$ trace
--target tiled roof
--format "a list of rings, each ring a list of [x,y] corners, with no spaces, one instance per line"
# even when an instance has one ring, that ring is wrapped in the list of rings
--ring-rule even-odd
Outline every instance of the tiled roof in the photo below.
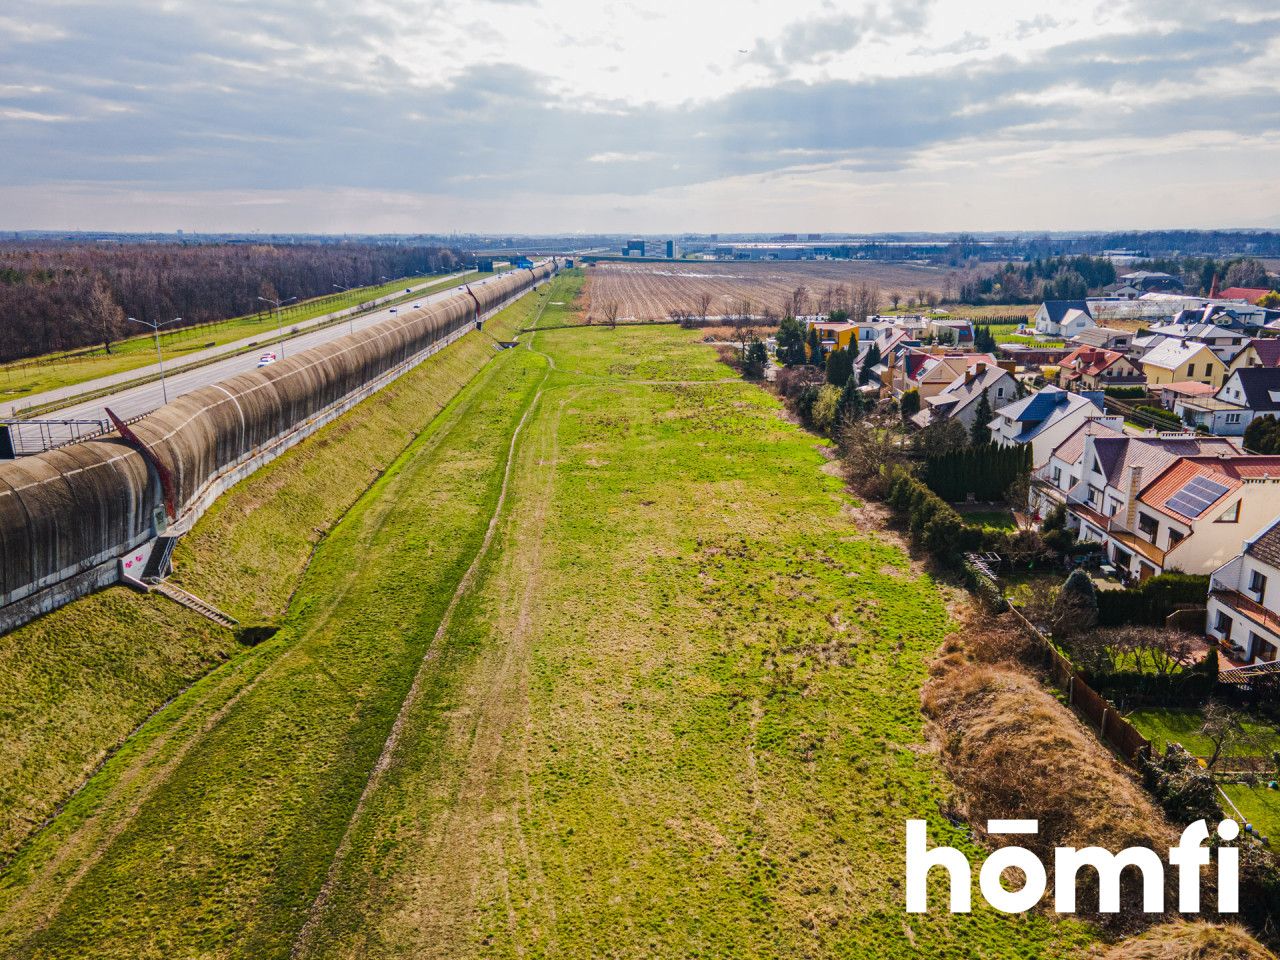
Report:
[[[1065,368],[1069,367],[1076,373],[1080,375],[1098,376],[1108,368],[1124,358],[1124,353],[1088,346],[1080,346],[1061,361],[1061,366]]]
[[[1231,287],[1219,292],[1219,297],[1223,299],[1243,299],[1253,303],[1271,291],[1266,288],[1257,288]]]
[[[1140,496],[1142,502],[1174,518],[1185,521],[1196,519],[1180,513],[1168,505],[1168,501],[1179,493],[1194,477],[1203,477],[1224,486],[1228,489],[1207,507],[1201,516],[1207,516],[1224,499],[1243,485],[1246,480],[1273,477],[1280,481],[1280,456],[1255,456],[1241,455],[1227,458],[1209,457],[1189,457],[1178,460],[1143,490]]]
[[[1244,406],[1256,412],[1271,412],[1280,411],[1280,368],[1252,367],[1238,369],[1233,376],[1239,378],[1245,399]]]
[[[1051,322],[1060,324],[1069,310],[1079,310],[1092,318],[1092,315],[1086,300],[1046,300],[1043,305]]]
[[[1218,388],[1210,384],[1194,381],[1181,381],[1167,384],[1159,384],[1158,388],[1162,391],[1167,391],[1182,395],[1193,396],[1205,396],[1215,394]]]
[[[1273,566],[1280,567],[1280,519],[1279,519],[1262,533],[1255,537],[1245,548],[1245,553]]]
[[[1053,456],[1068,463],[1076,463],[1082,457],[1086,436],[1123,436],[1120,432],[1103,420],[1096,418],[1089,418],[1053,450]]]
[[[1280,338],[1259,338],[1251,341],[1251,345],[1256,352],[1260,365],[1267,368],[1280,367]]]
[[[1164,341],[1152,349],[1142,357],[1140,362],[1144,365],[1150,365],[1172,370],[1176,369],[1194,357],[1201,351],[1208,349],[1204,344],[1197,342],[1185,342],[1171,338]]]
[[[1228,438],[1190,436],[1183,438],[1159,437],[1133,437],[1121,436],[1099,436],[1093,445],[1109,485],[1119,488],[1125,483],[1128,471],[1135,467],[1140,467],[1145,477],[1152,477],[1180,458],[1197,456],[1238,455],[1241,449]]]

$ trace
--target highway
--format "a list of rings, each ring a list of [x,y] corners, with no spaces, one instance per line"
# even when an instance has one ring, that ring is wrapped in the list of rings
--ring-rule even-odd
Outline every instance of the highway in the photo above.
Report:
[[[461,286],[433,293],[423,293],[422,297],[318,329],[306,330],[281,342],[195,367],[168,371],[165,378],[138,384],[136,380],[159,373],[158,364],[133,370],[125,374],[24,398],[23,407],[29,407],[95,392],[122,379],[126,381],[110,393],[78,403],[72,402],[36,419],[67,421],[105,421],[107,406],[119,417],[126,420],[142,415],[191,391],[255,369],[262,354],[271,350],[282,358],[387,320],[397,310],[412,309],[415,304],[425,304],[466,293]],[[73,439],[76,435],[63,428],[41,426],[34,422],[29,425],[12,424],[10,429],[20,453],[32,452]],[[270,338],[270,334],[260,334],[255,338],[217,348],[212,352],[221,355],[255,340],[261,342]],[[478,287],[504,274],[497,274],[469,285]],[[305,324],[323,323],[325,318],[315,318]],[[436,278],[431,284],[443,283],[447,278]]]

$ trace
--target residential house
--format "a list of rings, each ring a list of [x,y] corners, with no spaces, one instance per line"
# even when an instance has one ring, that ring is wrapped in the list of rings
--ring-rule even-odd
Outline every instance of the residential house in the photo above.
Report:
[[[1263,297],[1272,291],[1268,288],[1257,288],[1231,287],[1219,292],[1218,297],[1225,300],[1239,300],[1251,304],[1255,304]]]
[[[1199,399],[1214,396],[1219,390],[1211,384],[1194,381],[1187,381],[1164,384],[1159,387],[1160,404],[1164,409],[1172,411],[1178,401],[1185,399]]]
[[[982,354],[947,352],[931,352],[927,350],[907,348],[896,371],[893,386],[894,393],[898,395],[911,389],[918,389],[922,401],[940,392],[977,363],[986,363],[992,367],[1000,365],[991,354]]]
[[[1280,656],[1280,518],[1260,533],[1245,541],[1241,553],[1213,572],[1207,604],[1206,632],[1228,648],[1233,658],[1248,663],[1275,662]]]
[[[1134,386],[1146,384],[1145,377],[1141,369],[1123,353],[1111,350],[1081,346],[1062,360],[1059,366],[1058,382],[1061,387],[1071,390],[1104,390],[1109,386]]]
[[[1105,417],[1102,396],[1072,393],[1049,385],[1036,393],[996,410],[989,427],[994,442],[1001,446],[1032,445],[1032,466],[1041,467],[1056,447],[1086,422],[1097,419],[1104,420],[1113,431],[1120,432],[1123,425],[1122,417]]]
[[[1063,438],[1059,436],[1043,462],[1033,463],[1032,484],[1030,504],[1034,516],[1042,517],[1057,505],[1066,505],[1068,492],[1079,483],[1085,441],[1087,437],[1102,436],[1121,438],[1126,435],[1122,417],[1091,416],[1079,421]]]
[[[1189,398],[1178,401],[1173,410],[1189,424],[1218,436],[1241,436],[1254,417],[1269,414],[1280,416],[1280,368],[1249,367],[1234,371],[1213,397]]]
[[[846,349],[858,338],[858,326],[850,322],[829,321],[822,319],[812,319],[806,322],[807,329],[817,329],[820,341],[825,349],[829,351],[835,349]]]
[[[920,428],[945,420],[956,420],[968,431],[972,429],[980,406],[980,398],[985,395],[990,408],[994,410],[1012,402],[1017,397],[1017,385],[1013,375],[993,363],[977,362],[941,391],[922,400],[921,410],[911,419]]]
[[[1225,377],[1226,366],[1207,344],[1196,341],[1167,338],[1142,356],[1139,362],[1149,387],[1157,387],[1163,384],[1194,380],[1220,387]]]
[[[1065,456],[1035,474],[1040,493],[1049,500],[1061,498],[1068,510],[1068,525],[1082,540],[1100,543],[1121,575],[1141,579],[1169,570],[1208,575],[1238,551],[1240,542],[1274,518],[1280,487],[1280,457],[1245,456],[1230,439],[1183,434],[1164,434],[1154,437],[1084,437],[1079,458],[1067,465]]]
[[[960,319],[936,319],[931,322],[927,331],[928,335],[932,336],[936,343],[963,349],[967,347],[971,349],[974,343],[974,329],[971,321]]]
[[[1072,343],[1077,346],[1084,346],[1116,351],[1122,353],[1127,353],[1132,346],[1133,336],[1132,332],[1101,326],[1094,326],[1084,328],[1072,338]]]
[[[1086,328],[1096,325],[1088,303],[1084,300],[1061,300],[1057,301],[1045,301],[1038,309],[1034,317],[1034,328],[1037,337],[1069,339],[1077,336]]]
[[[1252,338],[1230,363],[1229,373],[1238,369],[1252,367],[1264,367],[1271,368],[1280,367],[1280,338]]]
[[[1119,276],[1118,280],[1127,286],[1146,292],[1156,292],[1177,293],[1182,291],[1184,283],[1178,278],[1165,272],[1138,271]]]

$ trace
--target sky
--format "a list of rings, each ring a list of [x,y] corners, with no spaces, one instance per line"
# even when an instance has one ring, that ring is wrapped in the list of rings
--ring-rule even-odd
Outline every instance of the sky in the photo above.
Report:
[[[1273,0],[899,0],[869,3],[828,0],[165,0],[6,0],[0,7],[0,229],[527,233],[834,232],[1280,227],[1280,5]]]

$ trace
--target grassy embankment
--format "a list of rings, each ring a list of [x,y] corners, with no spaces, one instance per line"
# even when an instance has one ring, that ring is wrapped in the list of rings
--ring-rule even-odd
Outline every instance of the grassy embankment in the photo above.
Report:
[[[231,634],[164,598],[115,587],[87,597],[0,638],[0,796],[0,863],[80,785],[101,760],[153,711],[239,648]],[[571,299],[581,280],[569,278],[520,300],[486,323],[485,334],[464,337],[230,491],[215,504],[177,548],[175,581],[247,622],[276,621],[284,611],[315,544],[378,474],[386,468],[468,380],[495,356],[493,339],[504,339],[529,321],[549,298]]]
[[[974,847],[937,812],[950,790],[924,740],[918,693],[930,657],[949,626],[938,590],[889,542],[854,526],[846,498],[808,436],[780,418],[776,402],[753,386],[733,382],[694,333],[665,328],[544,332],[531,350],[507,351],[456,399],[318,546],[276,637],[210,674],[147,725],[28,850],[0,886],[1,950],[12,956],[358,956],[1059,956],[1088,937],[1078,925],[994,914],[904,916],[901,896],[903,820],[928,818],[935,841]],[[439,637],[435,630],[490,521],[509,448],[516,454],[494,541]],[[397,735],[370,778],[395,716]],[[518,445],[510,440],[525,411],[530,415]]]
[[[180,328],[161,334],[160,341],[166,364],[180,366],[186,357],[201,350],[227,344],[263,333],[262,345],[267,345],[281,325],[286,329],[298,323],[392,294],[407,287],[430,281],[431,277],[423,276],[340,292],[285,306],[277,318],[269,311],[197,326]],[[156,362],[154,339],[149,332],[113,343],[109,355],[101,347],[45,356],[0,365],[0,400],[11,402],[30,395],[148,366]],[[460,278],[444,281],[402,299],[436,293],[492,275],[473,273]]]

